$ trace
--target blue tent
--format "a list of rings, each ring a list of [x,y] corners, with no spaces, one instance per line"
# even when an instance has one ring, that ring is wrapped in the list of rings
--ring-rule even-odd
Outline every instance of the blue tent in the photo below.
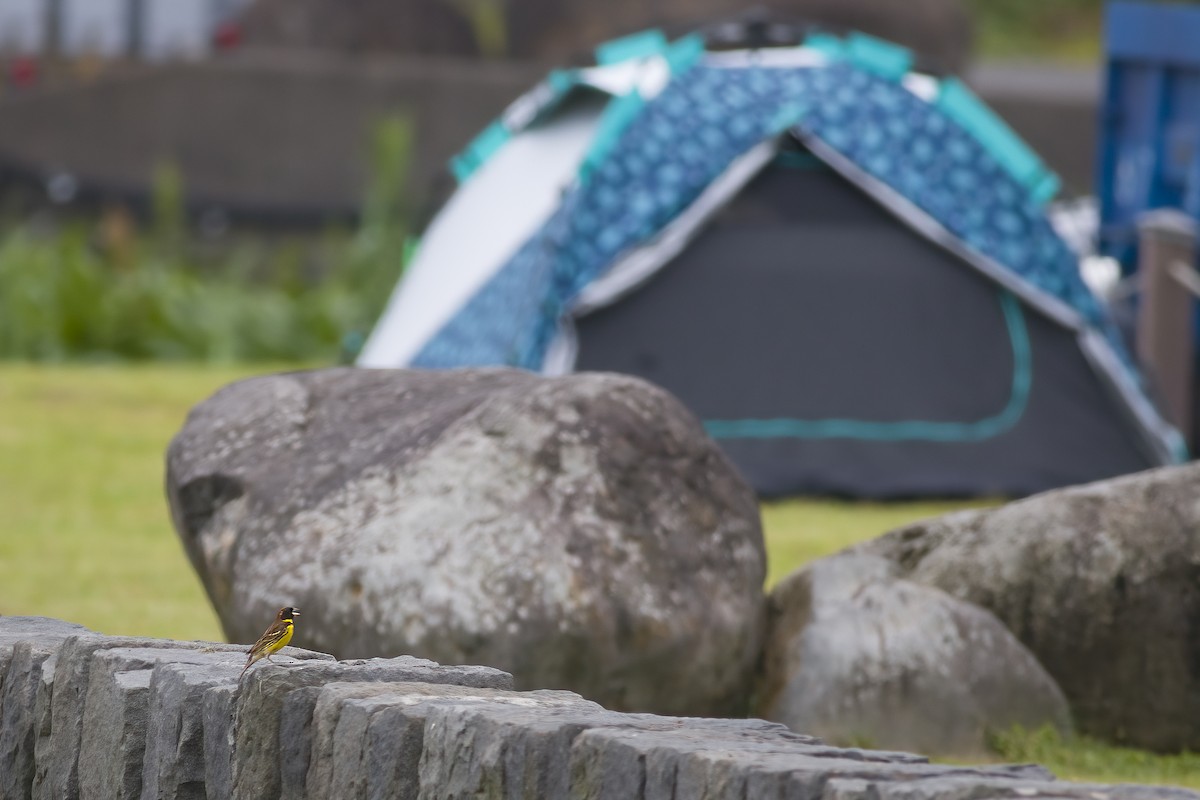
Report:
[[[452,164],[462,186],[435,220],[360,358],[360,365],[438,368],[503,364],[557,375],[575,369],[609,369],[639,374],[675,392],[695,411],[754,485],[766,495],[824,492],[871,496],[1025,493],[1178,461],[1185,456],[1179,434],[1159,416],[1107,312],[1080,278],[1076,257],[1054,231],[1043,209],[1058,183],[1032,151],[958,81],[914,73],[908,51],[868,37],[813,35],[799,47],[709,52],[697,36],[671,44],[652,32],[601,47],[597,67],[558,72],[516,102]]]

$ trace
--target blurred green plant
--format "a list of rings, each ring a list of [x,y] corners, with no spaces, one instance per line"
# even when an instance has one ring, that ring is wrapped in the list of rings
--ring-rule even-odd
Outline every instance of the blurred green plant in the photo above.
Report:
[[[975,17],[978,42],[977,50],[982,56],[1003,58],[1024,57],[1050,58],[1064,60],[1093,60],[1099,56],[1104,0],[1049,0],[1045,3],[1028,0],[967,0]]]
[[[463,15],[471,26],[476,45],[483,56],[489,58],[503,58],[507,53],[508,46],[507,25],[502,0],[448,0]]]
[[[373,132],[372,179],[357,228],[285,240],[268,247],[253,239],[232,245],[217,264],[206,264],[188,243],[182,181],[176,169],[164,164],[154,176],[153,215],[147,231],[139,231],[129,214],[118,209],[95,221],[74,220],[46,234],[27,223],[7,223],[0,232],[0,358],[42,361],[85,360],[193,360],[222,363],[247,361],[308,362],[345,358],[347,342],[360,342],[380,312],[402,268],[406,231],[403,191],[412,131],[406,119],[392,118],[380,121]],[[318,269],[309,268],[315,258],[323,263]]]

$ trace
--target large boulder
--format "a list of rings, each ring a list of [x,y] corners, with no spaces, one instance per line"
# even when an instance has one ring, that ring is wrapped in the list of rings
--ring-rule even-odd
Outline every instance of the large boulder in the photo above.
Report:
[[[839,744],[854,744],[943,755],[976,756],[987,752],[989,734],[1019,725],[1032,729],[1048,723],[1066,732],[1070,725],[1066,702],[1059,688],[1037,661],[991,613],[937,590],[895,578],[896,567],[882,558],[850,554],[820,559],[782,581],[771,594],[769,628],[758,714]]]
[[[416,655],[448,663],[482,663],[510,671],[519,688],[567,688],[613,708],[677,714],[731,715],[745,712],[765,619],[765,556],[756,498],[694,417],[667,393],[640,380],[603,373],[549,379],[514,370],[400,371],[335,369],[251,379],[231,385],[195,408],[168,450],[167,488],[175,526],[231,641],[252,642],[279,605],[302,608],[296,642],[344,657]]]
[[[992,510],[962,512],[911,525],[857,548],[893,561],[903,577],[944,591],[990,610],[1032,651],[1065,692],[1080,731],[1111,741],[1163,751],[1200,749],[1200,464],[1189,464],[1042,494]]]

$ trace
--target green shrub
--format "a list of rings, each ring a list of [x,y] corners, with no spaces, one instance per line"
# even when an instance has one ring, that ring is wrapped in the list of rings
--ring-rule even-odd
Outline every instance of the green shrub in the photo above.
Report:
[[[373,158],[375,175],[357,229],[293,237],[269,246],[251,239],[229,246],[218,263],[206,264],[187,240],[180,178],[171,167],[163,167],[155,177],[154,217],[146,232],[138,230],[126,214],[117,213],[111,223],[75,220],[48,232],[36,232],[30,224],[11,222],[0,227],[0,358],[43,361],[82,360],[160,360],[312,362],[333,360],[344,354],[346,341],[360,341],[374,321],[401,271],[406,231],[402,195],[411,133],[405,121],[391,118],[376,127]],[[318,269],[308,268],[314,259],[322,262]]]

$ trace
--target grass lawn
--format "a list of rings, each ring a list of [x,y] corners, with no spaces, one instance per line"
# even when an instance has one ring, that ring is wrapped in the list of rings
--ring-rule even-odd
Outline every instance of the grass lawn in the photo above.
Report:
[[[142,367],[47,367],[0,364],[0,572],[0,613],[49,615],[77,622],[104,633],[221,640],[220,627],[172,529],[163,490],[163,461],[166,446],[191,406],[227,382],[259,371],[252,368]]]
[[[998,501],[924,501],[893,503],[870,503],[838,500],[804,499],[765,503],[762,507],[763,524],[769,559],[767,585],[772,586],[800,566],[812,560],[831,554],[855,543],[871,539],[896,528],[918,520],[966,508],[978,508],[996,505]]]
[[[0,613],[49,615],[71,620],[105,633],[219,640],[218,624],[172,530],[163,491],[163,457],[168,442],[181,425],[189,408],[231,380],[270,371],[271,367],[123,366],[38,366],[0,363],[0,508],[4,508],[0,531]],[[866,504],[812,500],[767,504],[764,509],[772,584],[804,562],[916,519],[941,513],[961,505],[950,503]]]
[[[105,633],[216,640],[222,639],[219,625],[171,527],[162,485],[164,449],[192,406],[231,380],[271,371],[271,367],[127,366],[36,366],[0,364],[0,614],[38,614],[68,619]],[[976,503],[932,503],[870,504],[821,500],[800,500],[763,505],[763,513],[770,563],[768,584],[774,583],[805,562],[912,521]],[[998,740],[998,759],[1041,762],[1063,777],[1077,780],[1172,783],[1200,788],[1200,755],[1161,757],[1080,740],[1064,742],[1049,732],[1013,733]]]

